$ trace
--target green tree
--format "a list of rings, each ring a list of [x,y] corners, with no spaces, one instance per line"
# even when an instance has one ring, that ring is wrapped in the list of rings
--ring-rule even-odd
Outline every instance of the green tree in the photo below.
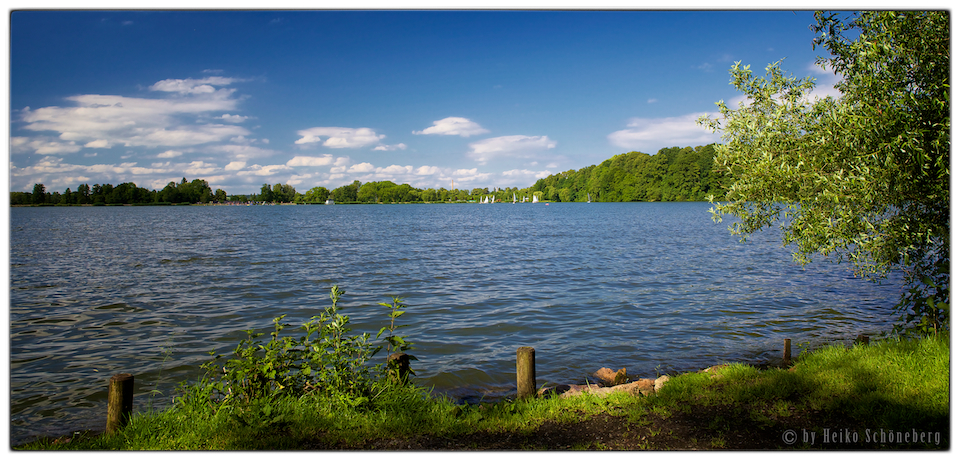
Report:
[[[296,191],[294,187],[288,184],[278,184],[273,185],[272,192],[273,201],[284,203],[288,203],[293,202],[296,196]]]
[[[305,203],[324,203],[331,195],[329,190],[321,186],[317,186],[307,191],[302,197],[302,201]]]
[[[12,205],[25,205],[33,203],[32,200],[32,194],[28,192],[11,192],[10,203]]]
[[[45,186],[42,184],[35,184],[33,188],[32,196],[32,200],[34,204],[42,204],[46,202],[46,197]]]
[[[378,184],[375,182],[369,182],[359,187],[357,194],[356,200],[362,202],[372,203],[377,202],[379,198],[378,193]]]
[[[356,180],[353,183],[336,188],[331,193],[334,200],[339,203],[353,202],[357,202],[357,193],[361,185],[360,181]]]
[[[437,190],[432,188],[424,189],[420,194],[420,200],[424,202],[434,202],[438,201],[439,196]]]
[[[207,203],[213,200],[213,192],[206,180],[200,179],[193,179],[185,188],[188,201],[192,203]]]
[[[731,70],[733,84],[749,98],[735,109],[718,102],[721,119],[701,119],[701,123],[721,133],[725,144],[716,147],[716,160],[733,179],[714,211],[715,219],[731,214],[739,219],[730,230],[743,236],[779,223],[785,244],[796,244],[795,260],[805,264],[815,252],[851,262],[857,274],[879,281],[892,269],[903,269],[908,284],[896,309],[902,313],[900,326],[930,332],[946,327],[949,302],[949,256],[950,42],[949,13],[941,11],[873,11],[853,13],[842,18],[835,14],[816,13],[814,46],[823,46],[833,57],[818,60],[826,68],[831,68],[843,79],[836,85],[841,97],[812,99],[813,80],[785,76],[778,62],[768,65],[765,77],[754,77],[749,67],[737,63]]]
[[[273,202],[275,199],[270,185],[265,183],[261,188],[261,192],[258,197],[258,201],[269,202]]]
[[[88,184],[84,183],[79,185],[77,189],[77,204],[88,204],[92,202],[90,197],[91,193],[91,189]]]

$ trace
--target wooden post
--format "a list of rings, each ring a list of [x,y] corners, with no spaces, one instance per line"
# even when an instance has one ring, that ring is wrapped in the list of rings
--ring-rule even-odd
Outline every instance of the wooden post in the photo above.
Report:
[[[109,381],[107,418],[106,433],[111,434],[116,432],[128,423],[132,412],[134,387],[134,375],[126,373],[122,373],[113,376]]]
[[[866,345],[864,346],[869,345],[869,336],[867,335],[861,334],[857,336],[855,343],[857,344]]]
[[[791,352],[791,339],[787,338],[784,341],[783,357],[783,361],[785,365],[789,365],[792,361]]]
[[[411,356],[405,353],[401,353],[397,352],[388,356],[388,368],[391,374],[391,379],[398,383],[405,384],[408,382],[409,376],[411,374],[410,363]]]
[[[517,349],[517,398],[522,399],[534,396],[536,392],[535,349],[531,347],[524,346]]]

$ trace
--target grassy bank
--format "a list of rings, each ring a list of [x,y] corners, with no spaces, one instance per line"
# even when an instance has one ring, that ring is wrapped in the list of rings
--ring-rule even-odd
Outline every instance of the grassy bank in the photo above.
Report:
[[[30,450],[416,450],[537,449],[541,450],[614,449],[620,450],[753,449],[949,449],[949,337],[945,335],[917,340],[890,339],[852,347],[832,346],[801,354],[790,368],[759,369],[737,363],[713,368],[709,371],[675,375],[658,393],[642,397],[619,392],[603,398],[589,394],[568,398],[546,398],[461,405],[443,398],[431,397],[424,388],[383,384],[370,399],[352,399],[343,396],[312,394],[272,398],[254,406],[226,408],[198,398],[182,398],[177,406],[162,412],[136,415],[128,426],[114,436],[95,435],[43,440],[19,448]]]

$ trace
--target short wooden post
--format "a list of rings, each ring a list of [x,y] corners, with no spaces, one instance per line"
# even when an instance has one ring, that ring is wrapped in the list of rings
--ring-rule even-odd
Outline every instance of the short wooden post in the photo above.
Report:
[[[792,362],[791,345],[791,339],[787,338],[784,341],[783,356],[783,360],[784,364],[788,365]]]
[[[405,353],[401,353],[397,352],[388,356],[388,370],[390,370],[391,377],[396,383],[405,384],[409,381],[409,375],[411,374],[410,363],[411,356]]]
[[[129,422],[132,413],[134,386],[134,375],[126,373],[122,373],[113,376],[109,381],[106,433],[109,434],[115,433]]]
[[[534,396],[536,392],[535,349],[531,347],[524,346],[517,349],[517,398],[522,399]]]
[[[866,345],[864,346],[869,345],[869,336],[867,335],[861,334],[857,336],[855,343],[857,344]]]

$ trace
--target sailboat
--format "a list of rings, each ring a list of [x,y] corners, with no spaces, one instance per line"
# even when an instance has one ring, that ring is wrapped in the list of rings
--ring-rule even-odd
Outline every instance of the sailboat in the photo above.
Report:
[[[513,204],[515,204],[517,202],[516,195],[514,192],[513,197]]]
[[[588,195],[587,199],[587,203],[591,203],[591,200],[589,192],[587,195]]]
[[[539,201],[537,196],[535,194],[532,199],[532,203],[538,203],[538,201]]]

